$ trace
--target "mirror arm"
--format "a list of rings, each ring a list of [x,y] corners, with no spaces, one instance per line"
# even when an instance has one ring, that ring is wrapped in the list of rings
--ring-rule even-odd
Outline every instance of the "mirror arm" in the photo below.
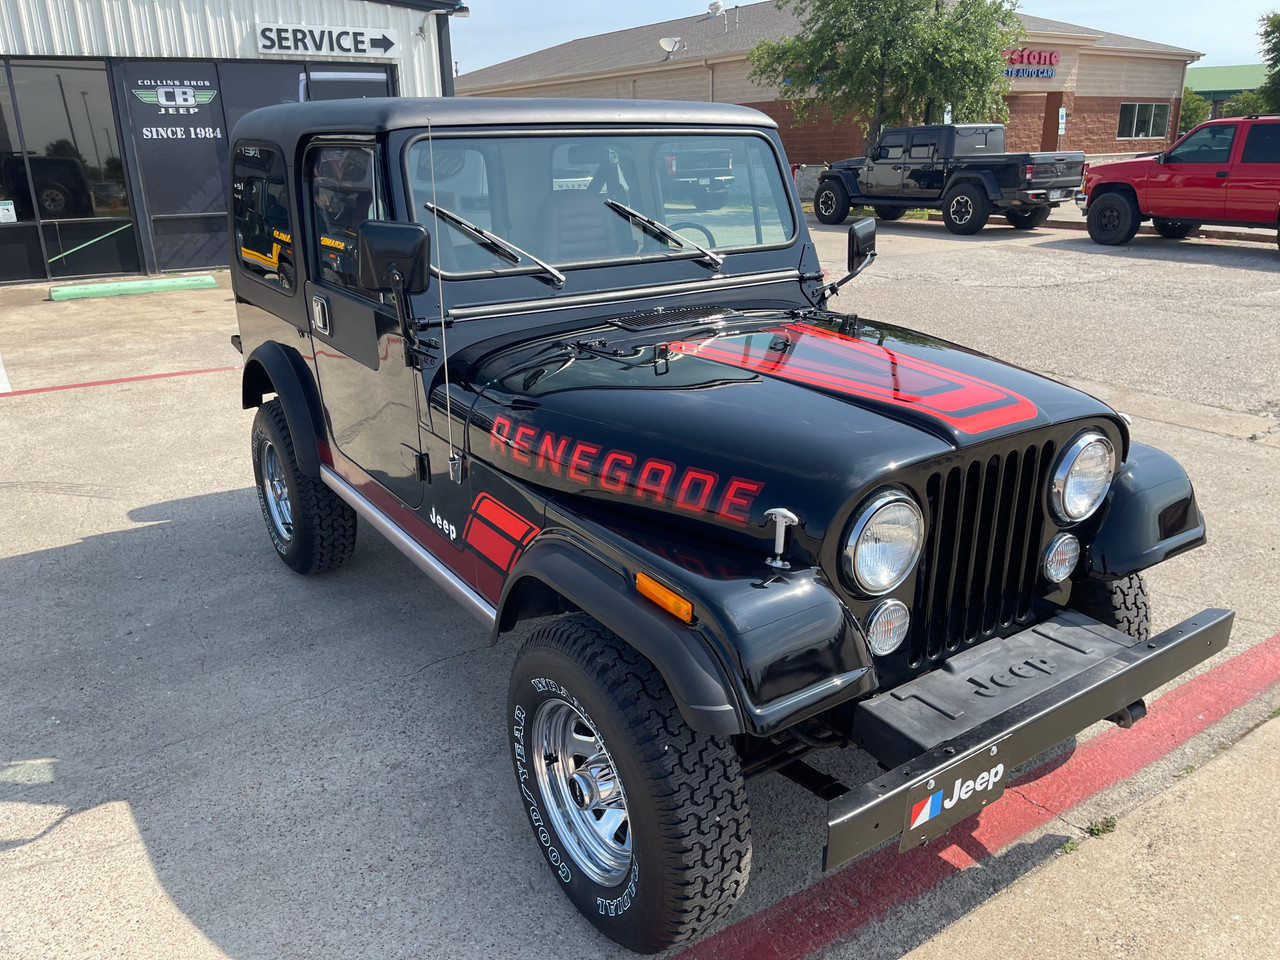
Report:
[[[819,297],[824,300],[836,296],[840,288],[855,278],[869,266],[876,256],[876,252],[872,251],[858,267],[843,278],[824,287],[819,290]]]
[[[395,298],[400,331],[405,344],[404,356],[406,366],[413,366],[412,349],[416,344],[417,340],[410,317],[404,283],[404,277],[394,265],[387,273],[392,285],[392,292]]]

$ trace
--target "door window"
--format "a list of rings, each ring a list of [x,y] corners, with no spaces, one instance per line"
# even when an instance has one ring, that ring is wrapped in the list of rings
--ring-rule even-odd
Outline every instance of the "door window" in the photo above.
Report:
[[[369,296],[357,283],[356,239],[358,224],[369,219],[381,219],[383,215],[375,169],[375,152],[371,146],[344,146],[315,147],[307,155],[308,185],[311,208],[311,248],[319,269],[317,275],[322,281],[363,296]]]
[[[902,158],[905,145],[905,135],[892,135],[887,137],[881,142],[878,153],[877,158],[881,160],[898,160]]]
[[[1198,129],[1189,135],[1168,154],[1168,163],[1199,164],[1225,164],[1229,162],[1232,144],[1236,129],[1234,124],[1219,124]]]
[[[924,136],[917,135],[913,138],[909,155],[910,159],[918,161],[932,160],[935,155],[937,144],[937,137],[934,133]]]

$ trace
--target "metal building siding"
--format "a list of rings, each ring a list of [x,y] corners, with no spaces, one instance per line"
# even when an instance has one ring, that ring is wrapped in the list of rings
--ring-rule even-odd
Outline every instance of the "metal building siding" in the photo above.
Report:
[[[440,72],[434,14],[356,0],[107,0],[0,0],[0,54],[15,56],[100,57],[202,59],[320,60],[337,63],[398,64],[400,92],[407,96],[439,96]],[[381,27],[398,31],[397,57],[384,59],[335,56],[262,56],[257,52],[256,27],[258,23],[301,23],[318,27]]]

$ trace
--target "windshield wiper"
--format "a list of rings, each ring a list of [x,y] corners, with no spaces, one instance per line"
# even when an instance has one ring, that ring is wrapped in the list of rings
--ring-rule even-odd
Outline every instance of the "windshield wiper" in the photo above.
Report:
[[[560,271],[519,247],[452,212],[431,202],[427,202],[423,205],[429,212],[451,223],[469,235],[487,249],[513,265],[517,265],[526,259],[537,265],[549,276],[555,287],[560,288],[565,285],[566,276]]]
[[[689,247],[697,251],[709,261],[712,268],[718,270],[724,262],[723,257],[701,246],[662,223],[647,216],[632,208],[613,199],[605,199],[604,204],[631,222],[639,226],[658,239],[666,241],[673,241],[681,247]]]

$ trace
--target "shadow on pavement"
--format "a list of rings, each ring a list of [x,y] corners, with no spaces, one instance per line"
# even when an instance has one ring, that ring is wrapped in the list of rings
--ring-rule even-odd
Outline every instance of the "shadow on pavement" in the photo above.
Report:
[[[128,514],[135,527],[0,561],[0,598],[10,626],[0,643],[6,678],[0,706],[0,769],[33,770],[31,777],[0,777],[0,887],[27,919],[10,937],[92,922],[128,932],[129,942],[159,955],[184,938],[202,947],[190,956],[355,958],[625,956],[580,919],[551,881],[522,817],[511,782],[504,721],[507,678],[520,635],[492,648],[485,633],[379,536],[364,528],[353,561],[333,574],[304,579],[282,567],[267,542],[252,488],[147,505]],[[751,784],[757,872],[736,920],[818,880],[826,805],[784,780],[773,778]],[[1057,848],[1052,844],[984,865],[943,883],[949,910],[903,905],[892,912],[917,918],[880,942],[882,947],[927,935],[1030,867]],[[876,776],[874,763],[855,749],[823,756],[822,765],[853,784]],[[97,875],[96,887],[70,882]],[[951,840],[964,846],[963,825]]]

